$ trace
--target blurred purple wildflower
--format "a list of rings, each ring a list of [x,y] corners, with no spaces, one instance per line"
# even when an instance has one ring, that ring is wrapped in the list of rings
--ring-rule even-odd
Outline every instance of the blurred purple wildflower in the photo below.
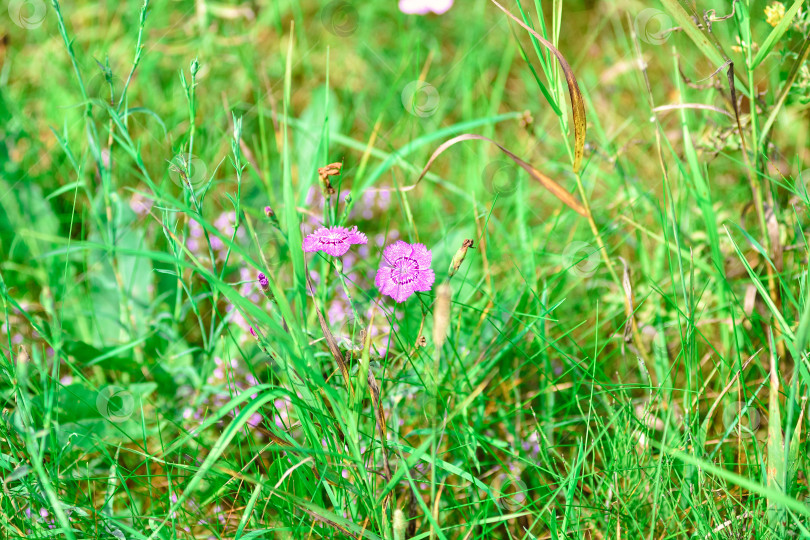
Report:
[[[130,208],[139,216],[143,216],[149,213],[153,205],[153,200],[145,197],[139,193],[135,192],[130,199],[129,204]]]
[[[192,219],[189,223],[189,236],[186,240],[187,247],[204,261],[208,261],[209,251],[208,241],[216,259],[220,261],[225,259],[225,257],[228,252],[228,248],[221,238],[213,234],[209,234],[207,242],[205,230],[200,223]],[[235,211],[224,211],[218,215],[213,224],[220,232],[224,236],[229,239],[233,237],[235,242],[243,242],[246,240],[243,227],[236,229],[235,224],[236,220]]]
[[[214,360],[214,368],[206,379],[206,387],[201,398],[195,403],[188,404],[182,411],[182,416],[188,425],[198,425],[201,420],[206,417],[209,411],[221,408],[235,396],[247,391],[251,390],[259,384],[258,380],[247,368],[234,358],[227,360],[215,355]],[[262,417],[254,414],[249,419],[244,429],[244,433],[252,433],[252,437],[263,438],[262,432],[255,429],[261,425]],[[230,412],[229,416],[236,417],[241,412],[238,407]],[[216,424],[222,428],[226,425],[228,419],[222,419]],[[254,391],[251,395],[251,399],[256,399],[259,395]],[[252,335],[253,328],[248,326]]]
[[[345,254],[353,244],[367,244],[367,239],[366,235],[358,231],[356,226],[349,228],[337,226],[329,228],[321,228],[306,237],[303,242],[303,251],[310,252],[323,251],[332,256],[339,257]]]
[[[432,260],[432,253],[422,244],[409,244],[403,241],[398,241],[386,247],[383,253],[383,261],[376,275],[375,284],[381,293],[392,297],[397,302],[404,302],[417,291],[424,292],[430,291],[435,280],[434,272],[430,267]]]
[[[410,14],[425,15],[431,12],[438,14],[442,14],[448,11],[453,6],[453,0],[399,0],[399,8],[403,13]]]

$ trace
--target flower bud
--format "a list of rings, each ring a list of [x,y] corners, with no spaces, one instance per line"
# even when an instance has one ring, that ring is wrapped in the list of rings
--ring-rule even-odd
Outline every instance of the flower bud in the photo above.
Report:
[[[280,227],[278,219],[273,209],[269,206],[264,206],[264,212],[267,217],[275,227],[279,228]]]
[[[261,272],[259,272],[258,277],[258,282],[263,292],[267,293],[269,290],[269,281],[265,274]]]
[[[258,277],[258,283],[260,288],[266,297],[271,301],[275,301],[275,298],[269,286],[269,280],[263,272],[259,272]]]
[[[465,239],[461,246],[454,256],[451,262],[449,270],[449,277],[452,277],[457,272],[464,260],[466,256],[467,250],[474,247],[473,240],[469,239]]]

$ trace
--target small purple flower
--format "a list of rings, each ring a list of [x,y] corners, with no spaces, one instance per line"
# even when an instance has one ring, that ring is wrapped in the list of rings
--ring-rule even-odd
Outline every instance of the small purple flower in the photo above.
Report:
[[[376,275],[375,284],[381,293],[392,297],[397,302],[404,302],[416,291],[425,292],[430,291],[435,279],[434,271],[430,268],[432,260],[432,253],[422,244],[409,244],[400,240],[386,247],[383,253],[383,262]]]
[[[410,14],[425,15],[431,12],[441,15],[450,9],[453,4],[453,0],[399,0],[399,8],[403,13]]]
[[[303,251],[310,252],[323,251],[332,256],[339,257],[345,254],[353,244],[367,244],[367,239],[366,235],[358,231],[356,226],[349,228],[337,226],[329,228],[321,228],[306,237],[303,242]]]
[[[143,216],[149,213],[153,205],[153,200],[144,197],[138,193],[134,193],[130,199],[129,204],[130,208],[139,216]]]
[[[262,290],[265,291],[269,288],[269,281],[265,274],[259,271],[258,276],[258,282]]]

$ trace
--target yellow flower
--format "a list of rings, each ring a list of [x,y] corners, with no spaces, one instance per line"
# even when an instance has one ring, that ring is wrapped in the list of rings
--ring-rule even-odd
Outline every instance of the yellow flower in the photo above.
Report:
[[[780,2],[773,2],[772,4],[766,7],[764,11],[766,16],[766,22],[773,27],[776,27],[781,21],[784,17],[785,13],[785,6]]]

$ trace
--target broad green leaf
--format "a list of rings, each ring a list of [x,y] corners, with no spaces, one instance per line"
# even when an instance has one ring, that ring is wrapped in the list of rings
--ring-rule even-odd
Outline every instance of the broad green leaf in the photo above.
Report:
[[[769,342],[771,351],[770,358],[770,376],[768,432],[766,475],[768,487],[786,493],[785,478],[785,458],[783,438],[781,423],[781,413],[779,401],[779,386],[778,367],[772,330],[769,329]],[[768,522],[771,529],[775,531],[780,529],[784,516],[784,511],[777,505],[777,501],[769,499],[768,504]]]

